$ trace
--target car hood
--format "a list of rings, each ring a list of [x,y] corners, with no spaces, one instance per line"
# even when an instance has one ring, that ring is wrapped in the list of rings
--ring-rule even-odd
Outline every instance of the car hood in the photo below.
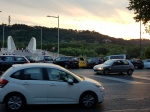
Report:
[[[103,85],[99,82],[93,79],[86,77],[83,78],[86,80],[83,80],[97,85],[99,86],[101,86]]]
[[[93,67],[94,69],[102,67],[102,68],[106,68],[111,66],[110,65],[102,64],[98,64],[100,65],[96,65]]]

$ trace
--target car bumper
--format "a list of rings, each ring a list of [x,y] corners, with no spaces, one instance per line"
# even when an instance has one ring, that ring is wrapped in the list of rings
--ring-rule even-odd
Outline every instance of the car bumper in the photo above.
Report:
[[[98,103],[102,103],[104,100],[105,93],[104,92],[104,87],[101,91],[101,88],[98,95]]]
[[[103,73],[103,70],[98,70],[94,69],[93,68],[94,72],[99,73]]]

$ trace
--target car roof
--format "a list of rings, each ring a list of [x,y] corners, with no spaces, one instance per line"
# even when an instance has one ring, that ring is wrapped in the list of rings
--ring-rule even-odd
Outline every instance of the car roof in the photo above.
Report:
[[[64,68],[58,65],[51,63],[32,63],[28,64],[24,63],[26,64],[13,64],[12,67],[15,68],[21,69],[24,68],[39,67],[50,67],[55,68],[64,69]]]
[[[111,60],[128,60],[126,59],[108,59]]]
[[[8,56],[19,57],[25,57],[21,55],[0,55],[0,56],[4,56],[4,57]]]

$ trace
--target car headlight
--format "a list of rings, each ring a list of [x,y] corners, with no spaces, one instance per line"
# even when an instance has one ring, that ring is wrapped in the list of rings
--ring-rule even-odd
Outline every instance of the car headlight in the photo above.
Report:
[[[103,86],[98,84],[94,84],[94,85],[102,90],[104,90],[104,87]]]
[[[99,68],[97,69],[99,70],[103,70],[103,68],[101,67]]]

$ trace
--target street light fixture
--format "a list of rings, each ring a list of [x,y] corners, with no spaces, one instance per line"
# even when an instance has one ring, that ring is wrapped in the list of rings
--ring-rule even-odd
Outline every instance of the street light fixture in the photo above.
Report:
[[[47,17],[49,17],[58,18],[58,56],[59,58],[59,15],[57,16],[51,16],[47,15]]]

